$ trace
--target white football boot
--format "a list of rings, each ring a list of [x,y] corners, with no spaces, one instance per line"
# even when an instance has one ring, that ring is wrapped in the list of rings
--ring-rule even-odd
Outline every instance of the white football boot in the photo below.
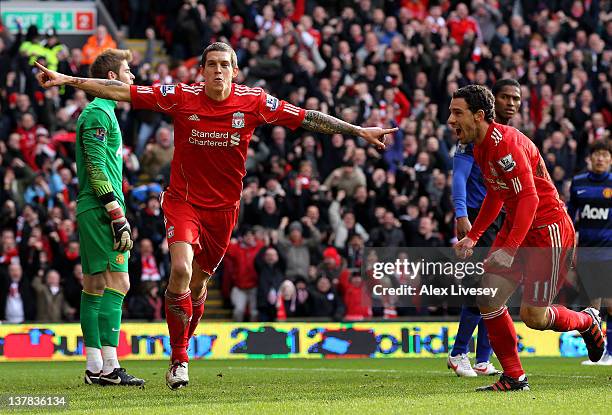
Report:
[[[472,367],[469,359],[467,354],[459,354],[453,357],[449,355],[447,361],[447,367],[455,372],[457,376],[462,377],[476,377],[477,374]]]
[[[483,362],[475,364],[473,368],[477,375],[482,376],[489,376],[500,375],[501,373],[502,372],[498,371],[492,363],[487,361],[488,362]]]
[[[189,382],[188,371],[188,362],[179,362],[178,361],[171,363],[166,375],[166,383],[169,388],[175,390],[187,386]]]

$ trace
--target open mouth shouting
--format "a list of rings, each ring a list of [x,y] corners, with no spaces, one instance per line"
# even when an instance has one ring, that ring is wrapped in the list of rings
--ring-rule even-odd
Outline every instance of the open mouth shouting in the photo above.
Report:
[[[455,131],[457,138],[461,141],[463,137],[462,138],[463,130],[461,128],[457,127],[455,127]]]

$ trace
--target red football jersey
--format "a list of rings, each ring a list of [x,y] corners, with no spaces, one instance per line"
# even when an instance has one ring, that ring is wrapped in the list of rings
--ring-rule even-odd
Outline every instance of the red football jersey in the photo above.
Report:
[[[305,116],[305,110],[267,94],[260,88],[251,88],[241,85],[233,84],[230,96],[222,101],[216,101],[206,96],[203,82],[190,85],[183,84],[148,86],[131,86],[131,99],[133,107],[137,109],[147,109],[165,113],[174,119],[174,155],[171,165],[171,177],[168,191],[182,198],[196,207],[219,210],[229,209],[238,206],[242,189],[242,180],[246,173],[245,165],[249,143],[255,128],[266,123],[284,126],[294,129],[300,126]]]
[[[537,194],[538,200],[534,218],[528,229],[537,228],[558,222],[565,213],[564,205],[547,171],[543,160],[537,148],[531,140],[515,128],[493,122],[490,126],[482,143],[474,146],[474,158],[481,170],[487,189],[487,198],[494,198],[502,201],[507,213],[506,220],[513,224],[518,223],[517,215],[524,216],[527,212],[517,212],[517,206],[520,199],[525,196]],[[483,232],[475,226],[470,232],[468,236],[479,236]],[[482,212],[485,216],[488,212]],[[519,244],[523,241],[515,241]]]

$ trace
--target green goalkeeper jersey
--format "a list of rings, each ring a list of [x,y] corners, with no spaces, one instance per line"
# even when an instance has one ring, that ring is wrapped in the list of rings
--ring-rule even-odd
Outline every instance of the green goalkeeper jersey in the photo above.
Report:
[[[114,110],[117,102],[111,100],[96,98],[84,109],[78,120],[76,129],[77,133],[76,150],[77,175],[80,187],[77,199],[77,214],[104,205],[99,198],[111,192],[125,211],[125,206],[122,188],[123,151],[121,131]]]

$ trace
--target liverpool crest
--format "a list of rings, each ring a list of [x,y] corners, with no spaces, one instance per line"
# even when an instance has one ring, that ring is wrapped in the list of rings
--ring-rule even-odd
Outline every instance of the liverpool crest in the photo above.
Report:
[[[240,112],[234,112],[232,118],[232,128],[243,128],[245,125],[244,113]]]

